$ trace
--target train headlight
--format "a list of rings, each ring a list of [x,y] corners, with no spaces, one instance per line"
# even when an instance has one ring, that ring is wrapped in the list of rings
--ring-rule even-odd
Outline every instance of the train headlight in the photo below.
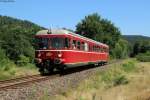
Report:
[[[59,55],[58,53],[58,57],[62,57],[62,56],[61,52]]]
[[[41,53],[40,52],[37,56],[37,57],[41,57]]]
[[[58,50],[57,55],[59,58],[62,57],[62,53],[63,52],[59,51]]]

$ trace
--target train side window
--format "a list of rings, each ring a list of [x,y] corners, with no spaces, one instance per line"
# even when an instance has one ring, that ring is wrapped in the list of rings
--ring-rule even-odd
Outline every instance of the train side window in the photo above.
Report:
[[[104,52],[107,52],[107,50],[108,49],[104,48]]]
[[[94,46],[92,46],[92,51],[94,51]]]
[[[103,52],[105,52],[105,47],[103,47]]]
[[[107,53],[107,48],[105,48],[105,52]]]
[[[68,48],[70,47],[70,39],[69,38],[65,38],[65,47]]]
[[[93,53],[95,50],[95,46],[93,44]]]
[[[96,50],[96,46],[94,44],[94,53]]]
[[[106,54],[108,51],[108,49],[106,47],[105,50]]]
[[[96,46],[96,52],[98,52],[98,46]]]
[[[92,50],[94,53],[94,46],[92,46]]]
[[[85,48],[85,43],[83,41],[81,44],[81,50],[83,50],[84,52]]]
[[[51,49],[51,39],[49,37],[48,42],[48,49]]]
[[[100,48],[100,52],[103,52],[103,47],[101,46]]]
[[[107,53],[109,53],[109,49],[107,47]]]
[[[78,41],[77,43],[77,47],[80,51],[80,41]]]
[[[98,52],[100,52],[100,47],[98,45]]]
[[[104,52],[106,52],[105,46],[104,48]]]
[[[89,50],[91,53],[92,49],[92,46],[90,44],[89,46]]]
[[[76,49],[76,40],[73,40],[72,45],[73,49]]]

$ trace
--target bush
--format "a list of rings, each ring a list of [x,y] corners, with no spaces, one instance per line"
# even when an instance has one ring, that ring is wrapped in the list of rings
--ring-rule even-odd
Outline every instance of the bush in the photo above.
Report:
[[[4,50],[3,51],[0,47],[0,67],[3,67],[4,64],[7,63],[6,56]]]
[[[113,80],[113,85],[115,86],[123,84],[127,84],[128,82],[127,78],[123,75],[120,75],[116,76]]]
[[[30,61],[31,60],[27,57],[23,55],[21,55],[20,54],[19,59],[17,62],[18,65],[23,66],[27,65]]]
[[[101,80],[107,84],[108,84],[108,87],[120,85],[129,83],[128,82],[128,80],[125,76],[120,69],[114,67],[114,68],[107,70],[107,72],[102,73],[101,78]]]
[[[12,65],[12,62],[6,57],[5,52],[4,50],[0,48],[0,70],[4,71],[8,71]]]
[[[141,53],[136,56],[136,58],[138,61],[145,62],[150,62],[150,52],[145,52],[147,53]]]
[[[121,39],[114,45],[116,46],[112,49],[112,53],[109,54],[111,54],[113,58],[120,59],[127,58],[129,55],[129,46],[128,42],[122,39]]]

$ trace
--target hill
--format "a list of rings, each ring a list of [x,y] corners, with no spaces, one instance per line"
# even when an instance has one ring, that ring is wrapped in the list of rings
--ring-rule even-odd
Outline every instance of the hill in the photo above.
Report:
[[[25,55],[27,57],[32,58],[34,56],[33,41],[33,35],[38,31],[45,28],[26,20],[22,20],[11,17],[5,16],[1,16],[0,14],[0,49],[3,49],[1,51],[3,51],[9,59],[11,59],[15,61],[17,61],[21,55]]]
[[[133,44],[137,41],[141,40],[142,42],[142,40],[146,41],[150,41],[150,37],[146,36],[138,35],[122,35],[122,38],[126,40],[130,43]]]

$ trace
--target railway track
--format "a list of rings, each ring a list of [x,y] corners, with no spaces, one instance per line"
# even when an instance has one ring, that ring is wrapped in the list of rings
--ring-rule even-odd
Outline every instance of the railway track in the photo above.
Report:
[[[33,75],[22,77],[12,79],[0,81],[0,90],[10,89],[14,89],[18,87],[20,87],[24,85],[28,85],[28,84],[37,82],[46,80],[57,77],[58,75],[57,74],[49,76],[42,76],[39,74],[35,75]]]
[[[4,80],[0,81],[0,90],[10,89],[14,89],[18,87],[19,87],[33,83],[46,80],[58,77],[59,75],[60,77],[59,73],[54,73],[53,75],[47,76],[41,76],[40,74],[27,76],[15,78],[13,79]],[[66,74],[70,74],[76,72],[82,71],[87,69],[94,68],[92,67],[84,67],[82,68],[78,67],[80,68],[76,68],[68,69],[66,70],[64,75]],[[102,69],[105,69],[105,66],[120,62],[121,60],[117,61],[110,62],[106,65],[102,66],[101,70]]]

